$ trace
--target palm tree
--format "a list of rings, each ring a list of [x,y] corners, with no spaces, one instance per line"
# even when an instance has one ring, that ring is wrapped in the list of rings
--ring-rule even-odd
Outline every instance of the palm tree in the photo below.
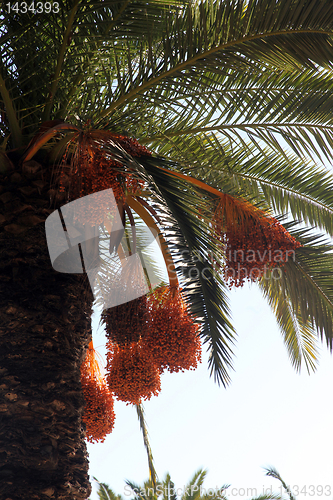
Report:
[[[215,500],[226,500],[225,492],[229,485],[223,485],[220,489],[213,492],[206,493],[203,487],[204,480],[207,474],[207,470],[199,469],[187,484],[177,489],[168,472],[164,480],[159,482],[154,486],[150,480],[145,481],[143,485],[139,485],[127,480],[125,488],[126,496],[132,494],[136,500],[157,500],[157,498],[164,500],[176,500],[182,491],[181,500],[208,500],[209,497]],[[95,477],[94,479],[100,485],[97,493],[100,500],[114,500],[118,497],[122,500],[120,495],[116,496],[110,487],[104,483],[100,483]],[[265,497],[264,500],[271,497]]]
[[[154,488],[149,480],[141,486],[130,481],[126,481],[126,496],[132,493],[134,500],[157,500],[158,497],[162,500],[176,500],[180,497],[183,500],[207,500],[211,498],[214,500],[228,500],[228,490],[230,485],[225,484],[218,490],[206,489],[203,485],[207,470],[199,469],[193,476],[189,482],[181,488],[177,489],[170,476],[167,472],[165,479],[161,482],[158,482]],[[266,475],[279,480],[281,484],[280,489],[280,493],[265,493],[254,496],[251,500],[284,500],[282,493],[285,492],[288,496],[289,500],[296,500],[290,489],[275,468],[270,467],[266,469]],[[116,495],[110,487],[106,483],[101,483],[94,477],[99,486],[97,493],[100,500],[122,500],[121,495]],[[233,495],[236,490],[231,490]],[[252,492],[256,488],[251,488]]]
[[[1,12],[0,127],[2,142],[0,153],[1,294],[0,407],[1,414],[0,497],[25,499],[68,498],[84,499],[89,495],[88,466],[82,421],[84,402],[80,381],[80,367],[91,339],[90,318],[93,296],[85,274],[58,273],[51,265],[43,227],[47,217],[66,202],[111,186],[117,191],[119,213],[132,224],[134,211],[159,234],[173,289],[180,284],[192,314],[200,325],[200,335],[210,354],[210,371],[223,386],[229,382],[235,333],[230,320],[227,283],[241,285],[245,276],[230,282],[230,273],[240,261],[225,250],[262,251],[256,258],[259,266],[269,260],[266,254],[276,240],[287,251],[295,252],[277,279],[271,266],[261,281],[257,271],[253,275],[276,314],[292,362],[298,370],[303,360],[309,370],[315,366],[317,336],[332,347],[332,248],[324,237],[333,233],[332,173],[322,164],[332,160],[332,44],[333,6],[330,0],[225,0],[217,1],[63,0],[36,4],[36,13],[22,3],[6,3]],[[288,220],[285,224],[288,234],[272,216],[286,214],[322,232],[318,235]],[[117,248],[119,241],[111,238],[110,249]]]

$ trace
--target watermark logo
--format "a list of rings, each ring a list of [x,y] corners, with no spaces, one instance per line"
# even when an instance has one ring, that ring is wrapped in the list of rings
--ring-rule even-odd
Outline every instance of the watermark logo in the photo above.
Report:
[[[195,497],[205,498],[207,500],[226,500],[234,498],[238,500],[245,498],[284,498],[284,493],[288,493],[290,497],[302,496],[302,498],[309,497],[315,498],[322,497],[331,497],[332,493],[332,486],[327,484],[325,485],[316,485],[312,484],[308,485],[301,484],[301,485],[294,484],[290,485],[281,484],[277,486],[271,485],[263,485],[262,488],[258,487],[236,487],[228,485],[212,488],[206,488],[201,485],[193,484],[176,488],[172,482],[159,484],[155,488],[151,487],[137,487],[131,488],[128,484],[124,488],[124,496],[144,500],[157,500],[161,498],[175,498],[177,499]],[[278,493],[273,492],[277,489]]]
[[[112,189],[111,188],[78,199],[65,205],[48,216],[45,223],[46,236],[49,253],[52,265],[55,270],[62,273],[80,274],[87,273],[90,284],[95,298],[103,296],[103,309],[110,308],[128,302],[148,293],[150,284],[154,289],[160,282],[152,266],[143,259],[142,253],[135,252],[130,255],[118,255],[117,250],[124,234],[124,227]],[[114,248],[110,248],[108,259],[110,265],[107,277],[102,280],[100,272],[103,264],[100,248],[100,229],[102,220],[108,221],[110,228],[110,241],[116,242]],[[159,239],[152,229],[146,228],[145,244],[147,252],[153,248],[155,240],[159,244]]]
[[[164,483],[156,485],[156,489],[152,487],[132,488],[127,484],[124,488],[124,496],[144,499],[175,498],[180,499],[186,497],[197,497],[204,498],[207,500],[226,500],[233,497],[239,498],[248,497],[258,497],[259,492],[257,488],[253,487],[234,487],[227,485],[220,487],[216,486],[215,488],[206,488],[201,485],[193,484],[176,488],[173,483]],[[263,487],[261,495],[270,495],[273,499],[273,491],[272,487]]]

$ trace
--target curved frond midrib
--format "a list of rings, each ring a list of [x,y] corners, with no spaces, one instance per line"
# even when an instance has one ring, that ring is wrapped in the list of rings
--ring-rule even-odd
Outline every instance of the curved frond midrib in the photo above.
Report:
[[[117,108],[125,103],[135,99],[138,94],[156,85],[164,79],[173,76],[181,71],[185,70],[192,66],[201,59],[206,59],[215,54],[226,49],[240,45],[249,42],[260,39],[277,36],[294,36],[298,34],[304,35],[309,34],[317,34],[329,36],[333,36],[333,32],[321,30],[316,30],[306,29],[304,30],[278,30],[270,32],[244,36],[240,39],[227,42],[211,48],[207,51],[202,52],[166,71],[156,77],[150,79],[132,90],[126,94],[122,96],[100,114],[100,119],[104,118],[111,113]]]
[[[143,137],[140,141],[143,145],[160,139],[176,137],[176,136],[191,135],[203,132],[207,132],[223,130],[233,130],[236,128],[244,130],[251,128],[261,128],[266,129],[271,128],[294,127],[300,127],[323,130],[329,130],[333,132],[333,125],[320,125],[304,122],[251,122],[247,123],[241,123],[223,124],[207,127],[199,127],[184,129],[178,131],[168,132],[158,135],[147,137]]]

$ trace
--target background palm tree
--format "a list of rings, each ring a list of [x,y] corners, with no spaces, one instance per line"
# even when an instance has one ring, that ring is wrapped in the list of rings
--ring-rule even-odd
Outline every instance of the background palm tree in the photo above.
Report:
[[[56,192],[56,166],[66,145],[95,132],[93,145],[145,184],[141,206],[152,206],[160,222],[156,224],[163,233],[192,311],[201,324],[201,336],[210,353],[210,368],[216,379],[225,385],[229,382],[235,333],[231,323],[227,297],[228,290],[222,275],[214,270],[210,255],[225,259],[219,240],[213,232],[211,215],[222,192],[236,200],[245,199],[269,213],[286,214],[322,231],[323,238],[288,222],[285,227],[303,245],[286,265],[281,280],[262,280],[259,285],[275,312],[293,364],[299,369],[303,359],[309,370],[315,366],[317,335],[332,348],[332,247],[325,241],[325,234],[332,235],[332,174],[320,163],[332,160],[332,48],[333,4],[328,0],[260,0],[228,0],[213,2],[163,1],[117,1],[70,0],[50,3],[50,9],[34,13],[8,3],[1,12],[1,59],[0,76],[2,145],[0,155],[1,181],[1,245],[0,376],[1,406],[0,496],[24,498],[85,498],[89,495],[88,468],[81,417],[84,403],[80,383],[80,366],[91,336],[90,325],[92,295],[85,277],[58,273],[52,269],[45,240],[43,223],[48,215],[67,200],[68,191]],[[98,135],[95,130],[135,136],[155,154],[132,156],[115,135]],[[282,147],[281,137],[290,149]]]
[[[172,480],[170,474],[167,473],[164,480],[157,482],[155,487],[150,480],[145,481],[143,485],[136,484],[130,481],[126,481],[125,492],[126,490],[126,495],[132,494],[135,499],[148,500],[155,500],[158,498],[165,500],[177,500],[177,499],[182,489],[181,500],[206,500],[209,498],[215,499],[226,500],[225,491],[229,485],[224,485],[212,495],[203,494],[203,485],[207,470],[199,469],[193,476],[190,481],[177,490],[177,487]],[[98,495],[101,500],[113,500],[115,495],[108,485],[99,482],[94,478],[99,483]]]
[[[132,491],[133,498],[136,500],[157,500],[158,497],[162,500],[177,500],[178,497],[182,500],[207,500],[211,498],[214,500],[228,500],[228,489],[230,485],[224,484],[219,490],[215,489],[214,491],[204,486],[204,481],[207,471],[200,468],[193,476],[189,482],[178,489],[172,481],[168,473],[162,482],[158,482],[155,489],[149,480],[142,485],[135,484],[130,481],[126,481],[126,496]],[[271,467],[266,469],[266,475],[278,479],[281,485],[279,493],[263,493],[251,498],[251,500],[284,500],[283,492],[288,496],[288,500],[296,500],[290,489],[275,468]],[[100,500],[122,500],[121,495],[116,495],[108,485],[100,482],[95,478],[99,486],[97,493]]]

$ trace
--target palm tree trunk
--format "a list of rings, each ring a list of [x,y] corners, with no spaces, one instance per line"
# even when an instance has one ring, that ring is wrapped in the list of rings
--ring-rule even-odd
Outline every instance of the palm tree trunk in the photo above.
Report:
[[[22,199],[22,192],[29,193],[25,185],[23,191],[19,189],[28,180],[23,177],[16,186],[8,176],[2,182],[0,226],[0,498],[9,500],[86,499],[90,493],[87,452],[84,437],[84,425],[81,420],[84,404],[80,380],[80,366],[91,338],[90,316],[93,297],[86,276],[57,273],[51,266],[46,241],[43,221],[36,224],[36,217],[44,220],[49,212],[45,207],[45,194],[42,188],[34,199]],[[28,220],[21,217],[26,211],[30,214]],[[24,223],[34,225],[24,231]],[[22,209],[25,204],[31,208]]]

